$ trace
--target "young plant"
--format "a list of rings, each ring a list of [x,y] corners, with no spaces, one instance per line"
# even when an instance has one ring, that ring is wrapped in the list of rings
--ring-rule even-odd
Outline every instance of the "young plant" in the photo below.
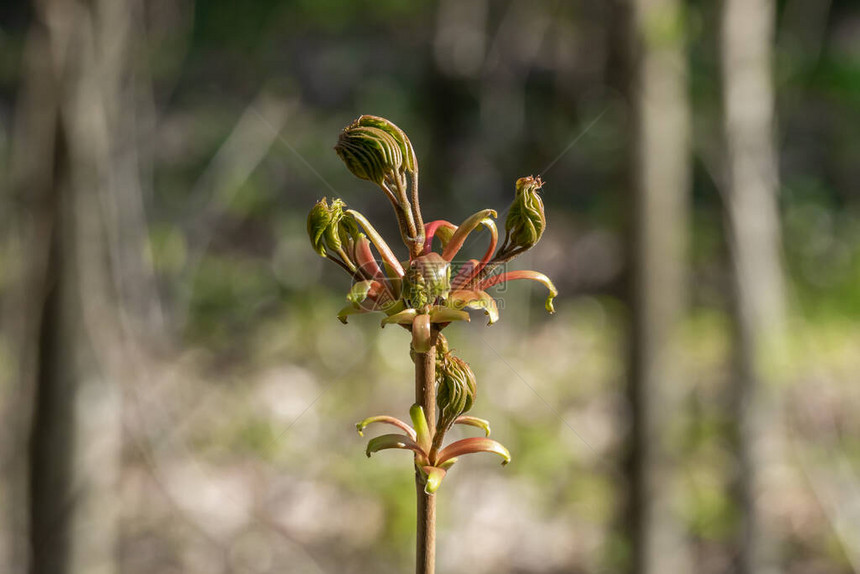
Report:
[[[491,325],[499,319],[497,303],[486,289],[513,280],[528,279],[540,282],[549,290],[545,308],[551,313],[557,291],[547,276],[534,271],[493,272],[499,267],[538,243],[546,226],[543,204],[538,192],[543,184],[539,177],[524,177],[516,181],[516,192],[505,221],[505,239],[500,247],[493,209],[480,210],[458,226],[444,220],[423,222],[418,195],[418,162],[409,139],[403,131],[385,118],[363,115],[343,130],[334,149],[355,176],[375,183],[391,202],[409,258],[402,263],[369,221],[338,198],[329,204],[324,197],[310,210],[307,229],[315,252],[341,266],[354,279],[345,306],[337,315],[344,324],[352,314],[383,312],[382,327],[395,323],[412,333],[410,354],[415,365],[415,404],[408,410],[412,424],[388,415],[372,416],[356,424],[359,434],[371,423],[394,425],[400,432],[378,436],[367,442],[367,456],[385,449],[405,449],[413,451],[417,497],[417,574],[434,573],[435,549],[435,494],[450,468],[464,455],[481,452],[496,453],[505,465],[512,459],[506,447],[489,437],[489,422],[466,414],[474,405],[477,379],[468,364],[451,352],[441,331],[454,321],[470,321],[467,309],[483,310]],[[455,259],[471,232],[483,227],[489,233],[489,245],[481,260],[470,259],[453,268]],[[483,430],[486,436],[459,440],[445,446],[444,437],[454,424],[469,425]]]

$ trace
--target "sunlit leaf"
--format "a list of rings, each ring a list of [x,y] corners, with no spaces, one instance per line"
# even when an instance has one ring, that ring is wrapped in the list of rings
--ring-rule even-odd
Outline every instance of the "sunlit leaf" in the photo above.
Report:
[[[392,314],[381,321],[381,326],[383,327],[389,324],[397,324],[410,325],[418,314],[418,311],[414,309],[405,309],[405,310]]]
[[[498,235],[495,223],[491,218],[495,218],[497,215],[495,211],[491,209],[485,209],[474,214],[465,220],[457,229],[443,250],[442,257],[448,261],[452,260],[462,247],[469,234],[480,225],[484,225],[491,233],[491,246],[494,250]]]
[[[397,277],[402,277],[404,273],[403,267],[391,249],[374,227],[362,214],[354,210],[349,209],[345,212],[349,217],[353,218],[358,225],[363,229],[367,236],[379,253],[386,266],[391,269]]]
[[[380,423],[392,425],[397,427],[404,431],[413,441],[417,441],[417,435],[414,429],[404,422],[397,418],[385,415],[379,415],[364,419],[360,422],[356,423],[356,428],[360,436],[363,436],[363,431],[369,424]]]
[[[550,279],[544,274],[534,271],[512,271],[492,276],[480,282],[479,289],[485,289],[495,285],[509,281],[525,279],[537,281],[543,284],[549,290],[549,294],[545,304],[546,311],[554,313],[553,299],[558,295],[558,291],[555,287]]]
[[[366,454],[369,458],[373,453],[388,449],[408,449],[413,451],[422,457],[426,457],[425,453],[418,444],[409,437],[405,435],[397,434],[385,434],[369,440],[366,450]]]
[[[510,462],[511,456],[508,450],[498,442],[492,439],[480,437],[459,440],[451,444],[440,451],[435,461],[437,465],[441,464],[455,457],[473,453],[484,452],[497,454],[503,458],[502,466]]]
[[[424,466],[422,469],[426,475],[426,478],[424,491],[428,494],[434,494],[438,489],[447,473],[446,470],[438,467],[430,466]]]
[[[496,322],[499,317],[498,308],[495,300],[489,294],[482,290],[457,290],[450,293],[448,299],[448,304],[456,309],[461,309],[464,307],[483,310],[488,317],[488,324],[490,325]]]
[[[371,310],[360,307],[353,303],[350,303],[344,307],[338,312],[337,317],[343,324],[348,324],[348,316],[355,314],[362,314],[371,312]]]
[[[429,451],[431,439],[428,422],[422,406],[417,404],[413,404],[409,411],[410,415],[416,435],[415,441],[426,451]]]
[[[470,317],[467,312],[442,306],[432,306],[429,314],[431,323],[447,323],[460,320],[470,322]]]
[[[461,415],[453,422],[456,424],[468,425],[482,429],[485,433],[485,436],[490,436],[491,432],[490,423],[486,420],[471,416],[465,415]]]
[[[431,349],[431,326],[429,314],[418,314],[412,323],[412,344],[413,348],[416,353],[425,353]]]

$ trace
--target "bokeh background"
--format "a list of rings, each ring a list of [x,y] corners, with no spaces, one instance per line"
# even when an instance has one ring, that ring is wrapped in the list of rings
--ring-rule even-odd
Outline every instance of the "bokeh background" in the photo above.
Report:
[[[350,279],[310,250],[305,215],[318,198],[338,196],[369,217],[394,245],[398,236],[389,204],[375,187],[352,177],[331,150],[341,129],[361,113],[385,116],[407,131],[419,157],[424,218],[460,221],[480,208],[506,209],[518,177],[542,174],[548,229],[540,244],[512,266],[546,272],[561,291],[553,317],[543,313],[542,287],[513,284],[498,294],[503,319],[489,329],[480,318],[446,330],[451,345],[472,364],[480,385],[474,415],[489,419],[515,460],[502,470],[491,456],[466,458],[448,475],[439,497],[439,573],[649,572],[847,574],[860,569],[860,4],[850,0],[649,0],[602,2],[533,0],[293,0],[41,0],[0,5],[0,294],[2,298],[0,342],[0,573],[391,573],[412,570],[415,491],[409,455],[392,451],[366,459],[353,422],[376,413],[405,417],[414,392],[407,334],[363,315],[344,327],[336,319]],[[468,249],[484,252],[480,237]]]

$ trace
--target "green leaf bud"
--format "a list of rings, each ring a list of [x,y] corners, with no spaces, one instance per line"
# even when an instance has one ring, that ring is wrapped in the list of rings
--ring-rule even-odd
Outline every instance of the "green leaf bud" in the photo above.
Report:
[[[446,296],[450,289],[451,275],[450,263],[436,253],[430,253],[412,260],[403,278],[402,296],[408,307],[418,309],[433,303],[437,297]]]
[[[369,115],[363,115],[354,122],[360,126],[379,128],[389,134],[397,143],[400,148],[403,159],[403,168],[410,172],[415,172],[417,164],[417,159],[410,141],[403,130],[385,118]]]
[[[326,198],[323,198],[314,205],[309,214],[307,221],[307,230],[313,248],[320,256],[325,257],[327,253],[325,243],[324,235],[333,218],[332,211],[329,207]]]
[[[438,416],[437,427],[441,433],[447,432],[459,416],[471,409],[475,399],[477,387],[474,373],[466,362],[449,353],[438,362],[436,378],[437,386],[437,402]]]
[[[416,162],[414,151],[405,133],[386,119],[373,116],[361,116],[341,132],[335,151],[355,176],[382,185],[387,175],[408,171],[414,173]]]
[[[425,485],[424,492],[428,494],[434,494],[440,486],[442,481],[447,474],[447,470],[442,468],[427,465],[427,466],[422,467],[422,472],[425,477]]]
[[[535,245],[540,239],[546,226],[545,216],[543,203],[538,193],[543,184],[539,176],[537,177],[526,177],[518,179],[516,183],[516,194],[513,202],[509,209],[505,223],[506,235],[505,244],[511,248],[528,249]]]
[[[322,198],[310,211],[307,222],[308,233],[313,249],[322,257],[332,258],[336,255],[351,269],[355,270],[355,265],[346,254],[344,247],[350,239],[355,240],[360,234],[358,226],[354,219],[345,212],[346,203],[337,198],[332,200],[331,206],[328,205],[326,198]]]
[[[344,217],[343,209],[346,204],[339,198],[334,198],[330,207],[327,203],[326,198],[322,198],[312,209],[308,218],[308,231],[314,250],[324,257],[331,251],[337,252],[343,248],[342,235],[340,231],[342,221]]]

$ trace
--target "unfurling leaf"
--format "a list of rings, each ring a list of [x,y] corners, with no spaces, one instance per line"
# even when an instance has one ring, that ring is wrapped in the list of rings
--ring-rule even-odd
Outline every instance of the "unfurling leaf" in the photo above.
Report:
[[[432,250],[432,242],[434,237],[438,237],[444,248],[450,240],[457,228],[457,226],[445,220],[437,220],[425,224],[425,239],[424,254],[429,254]]]
[[[417,435],[414,429],[404,422],[394,417],[384,415],[380,415],[367,418],[356,424],[356,428],[360,436],[363,436],[364,429],[369,425],[375,423],[383,423],[392,425],[397,427],[404,431],[412,440],[417,442]]]
[[[350,240],[358,236],[358,228],[354,220],[350,217],[346,217],[344,211],[345,204],[342,200],[335,198],[329,206],[325,197],[314,205],[309,214],[307,222],[307,230],[313,248],[320,256],[330,258],[338,257],[341,262],[348,266],[350,270],[355,270],[355,263],[346,255],[345,248]]]
[[[491,253],[495,248],[497,237],[497,228],[492,218],[497,217],[497,213],[491,209],[485,209],[474,214],[465,220],[460,226],[456,228],[449,241],[446,242],[442,255],[445,260],[451,261],[456,254],[460,251],[469,234],[473,231],[480,225],[485,226],[491,233],[491,247],[488,253]]]
[[[460,310],[453,309],[449,307],[437,306],[432,306],[429,313],[431,323],[449,323],[455,321],[463,321],[470,322],[470,317],[467,312]]]
[[[384,327],[389,324],[411,325],[419,313],[414,309],[409,308],[392,314],[381,320],[381,327]]]
[[[523,250],[533,247],[540,239],[546,226],[546,222],[543,203],[538,193],[543,184],[539,176],[537,177],[525,177],[517,180],[515,198],[509,209],[505,224],[506,232],[505,245],[514,249]]]
[[[425,451],[429,450],[431,438],[428,423],[423,408],[417,404],[413,404],[409,411],[411,420],[412,420],[416,435],[416,441]]]
[[[373,453],[383,450],[390,449],[407,449],[411,450],[421,457],[426,457],[425,453],[418,444],[409,437],[405,435],[395,434],[386,434],[374,438],[369,441],[366,450],[366,454],[369,458]]]
[[[363,115],[357,119],[355,123],[360,126],[373,127],[382,130],[391,136],[397,143],[400,148],[401,154],[403,158],[403,169],[410,172],[415,172],[417,165],[417,158],[410,142],[404,131],[388,120],[381,117],[369,115]]]
[[[513,271],[494,275],[480,282],[478,286],[479,289],[485,289],[498,284],[513,280],[519,280],[524,279],[533,280],[541,283],[548,289],[549,293],[545,305],[546,310],[550,313],[554,313],[553,299],[558,295],[558,291],[550,279],[544,274],[534,271]]]
[[[495,300],[487,293],[481,289],[476,290],[457,290],[450,293],[447,303],[455,309],[469,308],[476,309],[482,309],[488,317],[488,325],[491,325],[497,321],[499,317],[498,307]]]
[[[343,130],[335,147],[335,151],[353,174],[361,179],[368,180],[382,186],[388,175],[414,172],[417,161],[410,142],[404,132],[391,122],[383,118],[365,115],[360,117]]]
[[[376,281],[372,280],[366,280],[364,281],[359,281],[354,284],[347,296],[347,300],[357,306],[361,305],[367,298],[371,291],[375,289],[377,290],[381,289],[381,285]]]
[[[347,216],[351,217],[354,221],[356,225],[362,228],[371,242],[379,253],[384,263],[389,270],[389,276],[393,275],[397,277],[402,277],[404,273],[403,268],[391,249],[371,223],[359,212],[350,209],[345,212]]]
[[[320,256],[325,257],[326,253],[324,234],[332,220],[332,211],[328,204],[327,199],[324,197],[314,205],[309,214],[307,222],[307,230],[313,248]],[[334,202],[341,201],[335,198]]]
[[[428,494],[434,494],[438,489],[447,473],[446,469],[432,466],[425,466],[421,469],[426,476],[425,481],[425,486],[424,491]]]
[[[509,451],[502,445],[496,441],[488,438],[477,437],[464,439],[455,442],[440,451],[435,462],[439,465],[454,458],[467,454],[482,452],[495,453],[503,458],[502,466],[509,463],[511,459]]]
[[[353,174],[358,178],[371,181],[379,185],[383,184],[387,175],[401,170],[403,159],[398,143],[388,134],[377,128],[359,126],[352,124],[342,132],[335,149],[338,155]]]
[[[489,437],[491,433],[491,430],[489,421],[475,417],[469,416],[460,416],[455,420],[455,424],[460,424],[472,426],[482,429],[485,433],[485,436]]]
[[[476,377],[466,362],[450,353],[437,360],[436,382],[437,386],[437,405],[438,411],[437,432],[444,433],[448,431],[458,417],[472,408],[476,394]]]
[[[337,317],[342,323],[346,324],[348,315],[367,313],[378,310],[389,312],[397,312],[399,302],[393,302],[385,291],[385,286],[377,280],[365,280],[356,282],[352,287],[346,297],[349,303],[339,311]]]
[[[402,296],[406,304],[411,308],[420,309],[429,304],[433,304],[436,298],[446,295],[450,287],[451,272],[450,263],[436,253],[430,253],[412,260],[409,267],[405,271],[402,284]]]

